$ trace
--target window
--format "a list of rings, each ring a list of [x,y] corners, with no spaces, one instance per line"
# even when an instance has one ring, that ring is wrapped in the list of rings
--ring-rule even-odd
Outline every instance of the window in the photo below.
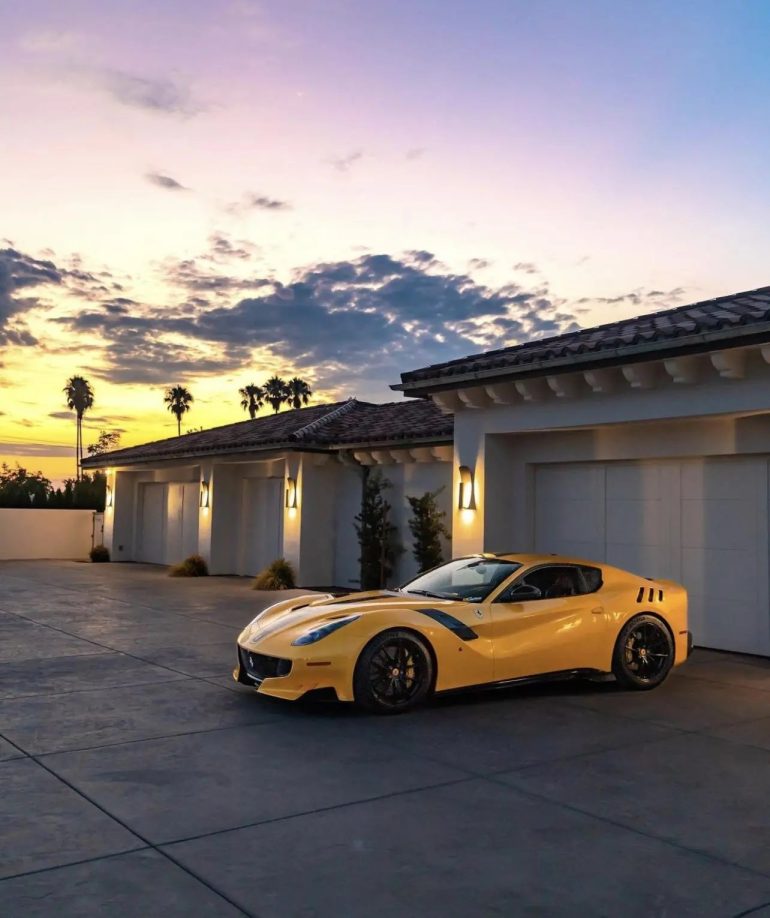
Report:
[[[472,557],[451,561],[419,576],[400,589],[406,593],[475,602],[481,602],[494,590],[522,566],[519,562],[495,558]]]
[[[581,566],[580,570],[585,583],[585,593],[592,593],[597,592],[603,585],[602,573],[600,569],[586,566]]]
[[[548,565],[531,571],[520,578],[500,597],[500,601],[509,602],[559,598],[582,595],[598,591],[602,584],[601,570],[589,567],[560,565]],[[521,598],[517,598],[516,592],[520,587],[533,588],[521,590]]]

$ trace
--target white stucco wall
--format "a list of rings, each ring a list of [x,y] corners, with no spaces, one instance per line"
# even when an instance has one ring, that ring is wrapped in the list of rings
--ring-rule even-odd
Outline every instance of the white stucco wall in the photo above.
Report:
[[[94,512],[90,510],[62,509],[16,509],[0,508],[0,560],[32,559],[87,559],[91,548]]]

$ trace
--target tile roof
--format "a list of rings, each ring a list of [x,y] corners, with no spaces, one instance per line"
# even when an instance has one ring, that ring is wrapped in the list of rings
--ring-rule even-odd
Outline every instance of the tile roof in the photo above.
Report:
[[[347,445],[381,445],[412,442],[452,442],[453,420],[440,412],[432,402],[423,400],[377,404],[350,399],[345,401],[287,411],[123,449],[84,459],[83,464],[86,468],[147,463],[151,461],[286,448],[291,449],[327,449]]]
[[[452,383],[473,384],[474,380],[522,374],[534,375],[539,369],[552,370],[578,362],[584,368],[605,363],[649,359],[671,353],[704,351],[737,346],[753,338],[770,339],[770,286],[757,289],[554,336],[433,365],[401,374],[402,384],[391,387],[409,394],[422,394],[434,387],[446,387]]]

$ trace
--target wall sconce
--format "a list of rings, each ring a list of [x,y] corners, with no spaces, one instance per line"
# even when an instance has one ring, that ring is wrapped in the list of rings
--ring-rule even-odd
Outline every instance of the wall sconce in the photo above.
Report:
[[[297,505],[297,495],[296,480],[289,476],[286,480],[286,495],[285,500],[287,509],[296,509]]]
[[[108,484],[106,487],[105,504],[106,507],[113,507],[113,487]]]
[[[200,508],[209,508],[209,484],[206,480],[201,482],[200,501]]]
[[[466,510],[475,509],[474,490],[473,474],[468,466],[459,466],[459,479],[460,477],[458,508],[461,510]]]

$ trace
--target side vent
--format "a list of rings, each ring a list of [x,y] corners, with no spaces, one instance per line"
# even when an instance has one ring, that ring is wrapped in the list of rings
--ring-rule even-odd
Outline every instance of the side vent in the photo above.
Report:
[[[653,588],[649,588],[649,597],[648,601],[650,602],[654,602],[654,592],[655,592]]]
[[[663,602],[664,596],[663,592],[664,591],[660,590],[658,592],[658,600],[659,602]]]
[[[641,603],[643,601],[644,597],[645,589],[644,587],[640,587],[638,592],[636,601],[637,603]]]

